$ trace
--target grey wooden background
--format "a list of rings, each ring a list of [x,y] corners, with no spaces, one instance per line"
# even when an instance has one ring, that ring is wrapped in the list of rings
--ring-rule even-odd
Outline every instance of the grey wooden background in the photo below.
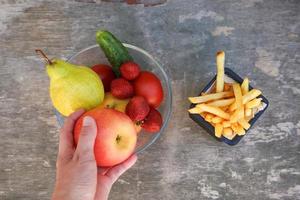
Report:
[[[245,200],[280,199],[300,199],[300,88],[300,2],[295,0],[284,1],[250,0],[223,0],[217,1],[197,0],[139,1],[146,4],[132,4],[95,0],[81,1],[53,0],[49,1],[33,0],[0,0],[0,199],[10,200],[17,199],[34,200],[49,199],[53,189],[55,174],[55,164],[58,140],[58,127],[48,95],[48,79],[41,62],[34,52],[34,48],[43,48],[52,57],[66,58],[86,47],[95,43],[94,34],[97,29],[105,28],[113,32],[124,41],[144,48],[156,57],[168,71],[172,81],[174,103],[172,118],[167,129],[159,140],[140,156],[136,165],[120,178],[113,188],[110,198],[114,200],[203,199],[241,199]],[[242,76],[248,76],[255,87],[262,89],[265,95],[271,102],[268,110],[251,131],[237,146],[233,147],[217,142],[190,120],[186,111],[189,104],[186,97],[194,95],[211,79],[215,72],[215,52],[220,49],[225,50],[227,55],[226,66],[231,68]]]

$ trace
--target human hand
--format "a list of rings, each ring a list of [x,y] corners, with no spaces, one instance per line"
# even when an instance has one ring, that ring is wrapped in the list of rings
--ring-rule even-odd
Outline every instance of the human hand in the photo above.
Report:
[[[93,118],[88,116],[84,118],[80,136],[78,143],[77,148],[74,147],[73,132],[73,128],[76,121],[84,112],[84,110],[80,110],[70,115],[66,120],[64,125],[60,132],[59,149],[57,161],[57,166],[56,183],[52,198],[52,200],[106,200],[113,184],[119,177],[135,163],[137,159],[136,155],[133,155],[124,162],[111,168],[97,168],[94,153],[94,145],[97,132],[97,126]]]

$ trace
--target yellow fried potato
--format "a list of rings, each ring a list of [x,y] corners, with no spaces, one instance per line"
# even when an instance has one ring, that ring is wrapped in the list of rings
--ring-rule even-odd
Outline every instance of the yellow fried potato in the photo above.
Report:
[[[223,106],[225,107],[220,107],[223,111],[227,112],[229,110],[229,106]]]
[[[217,69],[216,86],[216,92],[222,92],[224,89],[224,67],[225,59],[225,55],[224,51],[219,51],[218,53],[217,51],[216,57]]]
[[[188,112],[192,114],[199,114],[203,112],[204,111],[199,108],[199,107],[195,107],[188,110]]]
[[[242,93],[244,96],[247,92],[248,94],[249,88],[249,79],[247,78],[245,78],[242,83],[241,86]]]
[[[231,125],[230,121],[223,121],[222,124],[223,127],[226,128],[231,126]]]
[[[207,113],[205,117],[205,120],[209,122],[211,122],[213,117],[215,116],[210,113]]]
[[[259,96],[261,93],[261,91],[256,89],[252,89],[251,91],[244,95],[242,99],[242,103],[245,104]],[[230,105],[229,111],[231,112],[235,110],[236,108],[237,110],[237,105],[235,101],[234,103]]]
[[[252,100],[247,103],[246,103],[245,107],[247,108],[251,108],[249,109],[257,107],[261,104],[262,99],[260,98],[256,98]]]
[[[218,100],[208,103],[207,104],[207,105],[219,107],[224,107],[230,105],[234,102],[235,102],[235,98],[231,98],[227,99],[224,99]]]
[[[236,123],[232,123],[231,126],[231,130],[232,128],[233,132],[237,133],[238,131],[238,124]]]
[[[238,83],[234,83],[233,85],[233,89],[235,97],[235,101],[237,108],[238,109],[242,107],[242,93],[240,85]]]
[[[249,129],[251,125],[248,123],[248,121],[243,118],[238,120],[238,124],[240,124],[244,129],[248,130]]]
[[[231,128],[224,128],[223,135],[224,137],[230,140],[232,140],[235,136],[236,135]]]
[[[252,109],[248,108],[246,108],[245,111],[245,116],[247,117],[251,117],[252,115]]]
[[[237,123],[233,123],[231,126],[231,127],[234,132],[235,133],[239,135],[244,135],[245,134],[245,130],[241,127],[243,126],[241,126]]]
[[[230,122],[233,123],[237,122],[238,120],[244,117],[244,109],[242,106],[242,109],[238,109],[234,111],[232,115],[230,117]]]
[[[232,85],[232,83],[224,83],[224,91],[231,91]]]
[[[220,117],[216,116],[214,117],[213,117],[211,121],[216,124],[220,123],[224,120]]]
[[[232,135],[233,131],[229,126],[229,128],[227,127],[223,129],[223,133],[226,135]]]
[[[189,97],[190,102],[195,104],[199,103],[203,103],[209,101],[220,99],[227,97],[231,97],[233,96],[233,92],[229,91],[230,92],[223,92],[208,94],[203,96],[193,97]]]
[[[262,92],[260,90],[256,89],[252,89],[252,90],[245,94],[243,97],[242,103],[245,104],[250,101],[259,96]]]
[[[219,138],[221,137],[223,129],[223,126],[221,124],[217,123],[216,125],[215,123],[215,136]]]
[[[230,115],[229,114],[225,112],[221,109],[217,107],[210,106],[205,104],[199,104],[198,107],[199,107],[206,112],[208,112],[212,114],[216,115],[220,117],[228,120],[230,119]]]
[[[242,126],[237,126],[237,132],[236,133],[240,136],[245,135],[246,132],[245,131]]]

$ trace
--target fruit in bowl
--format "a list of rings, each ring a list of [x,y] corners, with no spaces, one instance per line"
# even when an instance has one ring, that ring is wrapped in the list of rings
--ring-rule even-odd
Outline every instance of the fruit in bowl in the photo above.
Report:
[[[63,89],[74,95],[75,104],[79,105],[87,111],[84,115],[88,115],[94,118],[98,124],[104,123],[109,127],[116,126],[113,129],[115,134],[123,132],[119,125],[128,124],[128,118],[131,125],[125,125],[135,129],[130,131],[130,138],[137,137],[136,143],[131,142],[125,154],[116,150],[116,155],[124,155],[119,157],[111,155],[113,158],[108,159],[105,163],[98,162],[98,166],[107,166],[117,164],[134,152],[140,152],[149,146],[158,138],[169,119],[171,111],[171,88],[166,74],[157,62],[145,51],[131,45],[123,44],[114,36],[109,31],[97,31],[96,38],[99,47],[93,46],[73,56],[68,62],[73,63],[75,68],[82,65],[91,66],[91,69],[87,68],[93,78],[78,82],[74,78],[75,84],[85,88],[91,85],[90,80],[97,79],[101,86],[100,91],[94,90],[88,90],[88,93],[83,93],[90,98],[102,94],[102,98],[93,105],[89,107],[82,106],[82,99],[86,98],[77,94],[78,92],[72,85],[68,85]],[[105,132],[98,127],[99,140],[107,141],[118,140],[116,146],[121,138],[114,136],[112,131],[108,131],[105,137],[102,132]],[[95,157],[104,157],[105,152],[110,151],[114,148],[103,145],[95,145]],[[94,113],[112,113],[116,111],[120,115],[126,116],[127,120],[123,117],[119,117],[119,120],[106,120],[110,117],[104,117],[100,114]],[[56,113],[59,122],[62,126],[63,119],[62,115],[67,117],[71,112],[64,115],[54,102],[53,104],[57,111]],[[75,143],[80,131],[80,120],[78,120],[74,134]],[[69,101],[68,96],[62,96],[60,100],[61,105]],[[40,50],[39,52],[47,62],[52,62]],[[153,67],[155,67],[155,73],[151,72]],[[122,119],[127,122],[123,124]],[[128,136],[123,136],[122,139]],[[113,112],[106,112],[110,110]]]
[[[50,79],[50,95],[52,102],[54,106],[62,115],[67,116],[81,108],[88,110],[93,108],[100,104],[103,100],[104,96],[104,90],[102,82],[98,77],[96,73],[88,67],[84,66],[77,66],[62,60],[57,59],[49,60],[45,54],[40,50],[36,50],[45,60],[47,64],[46,66],[48,75]]]
[[[125,114],[119,111],[113,109],[107,108],[96,108],[88,111],[84,114],[77,120],[74,130],[74,136],[75,144],[77,144],[82,126],[83,119],[86,115],[94,118],[96,122],[97,126],[97,134],[94,147],[95,157],[98,166],[104,167],[108,167],[113,166],[122,162],[128,158],[134,151],[137,139],[137,135],[135,127],[130,118]]]

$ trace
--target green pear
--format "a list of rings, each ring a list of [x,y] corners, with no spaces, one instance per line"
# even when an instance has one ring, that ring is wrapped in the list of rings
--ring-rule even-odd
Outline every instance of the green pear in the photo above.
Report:
[[[88,67],[84,66],[80,66],[69,63],[63,60],[57,59],[50,60],[41,52],[39,53],[46,59],[47,63],[47,72],[50,79],[50,96],[53,104],[56,109],[64,116],[68,116],[75,111],[82,108],[86,110],[86,111],[96,107],[101,104],[104,98],[104,88],[101,80],[97,74],[92,70]]]

